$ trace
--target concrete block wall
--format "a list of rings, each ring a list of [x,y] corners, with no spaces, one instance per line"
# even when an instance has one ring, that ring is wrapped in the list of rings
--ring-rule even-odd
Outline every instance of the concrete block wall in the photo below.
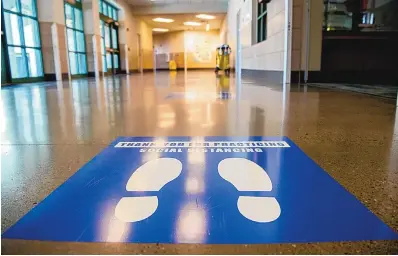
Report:
[[[267,38],[264,42],[256,43],[255,37],[256,31],[252,31],[255,26],[252,24],[256,22],[256,15],[253,15],[253,11],[257,4],[258,0],[249,0],[245,1],[241,0],[231,0],[229,4],[227,16],[227,25],[228,29],[227,34],[227,41],[231,46],[234,54],[232,56],[232,62],[235,63],[236,42],[237,32],[237,14],[240,9],[240,21],[241,27],[240,34],[242,49],[242,69],[273,71],[283,71],[284,41],[285,15],[285,0],[272,0],[267,6]]]

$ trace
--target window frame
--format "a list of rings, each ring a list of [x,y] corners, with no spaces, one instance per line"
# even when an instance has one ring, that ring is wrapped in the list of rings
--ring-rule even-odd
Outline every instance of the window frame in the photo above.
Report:
[[[117,22],[118,20],[118,14],[119,8],[118,8],[112,4],[104,0],[99,0],[100,9],[99,7],[99,9],[100,17],[105,20],[107,19],[111,19],[112,21]],[[110,14],[109,11],[109,10],[111,10]],[[104,6],[106,7],[104,10]],[[106,14],[105,12],[106,9]],[[113,15],[115,14],[116,16]]]
[[[267,16],[267,12],[268,10],[267,5],[269,1],[263,0],[262,2],[258,2],[258,0],[257,0],[256,17],[256,43],[260,43],[266,41],[267,39]]]
[[[101,24],[103,24],[101,32],[101,51],[105,46],[104,52],[100,51],[102,52],[103,72],[108,74],[113,73],[113,69],[117,74],[121,69],[120,53],[119,44],[119,25],[117,20],[118,16],[117,13],[119,9],[114,6],[108,2],[104,0],[100,0],[99,3],[105,6],[107,11],[111,8],[111,12],[110,16],[104,14],[100,12],[99,17],[100,15],[100,20]],[[109,35],[109,47],[106,46],[106,28]],[[116,47],[113,46],[113,42],[116,36]],[[110,59],[111,63],[107,63],[109,62],[108,58],[108,54],[111,55]],[[115,55],[118,55],[117,59],[117,63],[115,63]],[[112,33],[114,29],[117,33]],[[113,14],[116,14],[117,17],[114,17]],[[117,68],[115,68],[115,64],[117,64]],[[108,65],[111,64],[111,66]]]
[[[67,37],[67,43],[69,66],[69,72],[73,78],[78,77],[84,77],[88,75],[87,49],[84,31],[84,15],[81,2],[77,1],[73,4],[67,0],[64,0],[64,13],[65,25],[66,31],[70,30],[73,32],[74,44],[74,50],[69,50],[69,40]],[[69,27],[66,22],[66,6],[69,5],[72,9],[72,27]],[[84,51],[78,51],[77,33],[83,33],[83,39],[82,43],[84,47]],[[76,54],[75,55],[77,74],[72,74],[71,62],[70,53]],[[81,14],[81,29],[76,28],[76,20],[75,16],[76,14],[75,9],[79,10]],[[84,56],[85,70],[84,74],[80,72],[80,60],[77,60],[82,53]]]
[[[6,67],[6,76],[11,83],[43,81],[45,76],[44,71],[44,64],[42,51],[42,47],[40,26],[38,18],[37,0],[32,0],[33,10],[35,16],[22,13],[22,7],[21,0],[16,0],[17,7],[18,11],[12,11],[4,8],[3,2],[8,0],[2,0],[1,11],[1,25],[3,33],[2,38],[4,45],[4,59],[7,60]],[[12,76],[12,72],[10,64],[10,60],[9,47],[16,47],[21,48],[21,53],[24,59],[26,72],[26,77],[14,78]],[[7,38],[7,33],[5,25],[5,13],[16,15],[18,19],[18,29],[20,33],[20,45],[14,44],[9,44]],[[25,38],[23,18],[27,18],[32,20],[36,22],[37,26],[38,46],[27,46]],[[31,49],[40,51],[40,59],[38,62],[41,66],[41,76],[31,76],[29,66],[28,57],[26,49]]]

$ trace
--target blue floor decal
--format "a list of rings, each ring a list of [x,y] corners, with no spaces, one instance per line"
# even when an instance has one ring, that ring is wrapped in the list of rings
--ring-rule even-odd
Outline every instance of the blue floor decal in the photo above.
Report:
[[[398,234],[386,225],[316,164],[287,137],[256,137],[120,137],[77,172],[3,234],[1,238],[60,241],[111,242],[235,244],[377,240],[398,239]]]

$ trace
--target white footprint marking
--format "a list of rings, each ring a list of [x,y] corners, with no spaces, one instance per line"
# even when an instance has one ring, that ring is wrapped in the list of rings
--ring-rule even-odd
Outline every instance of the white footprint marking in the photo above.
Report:
[[[179,160],[172,158],[159,158],[148,162],[139,167],[131,176],[127,183],[126,188],[127,191],[158,191],[168,183],[175,179],[181,174],[182,168],[182,164]],[[142,197],[123,197],[118,203],[115,209],[115,215],[119,220],[127,222],[137,222],[145,219],[151,216],[156,210],[158,206],[158,200],[157,196],[146,196]]]
[[[115,209],[115,214],[118,219],[127,222],[135,222],[143,220],[151,216],[156,210],[158,206],[158,200],[157,196],[150,196],[146,197],[124,197],[120,200]]]
[[[218,171],[221,177],[229,182],[236,187],[238,191],[272,191],[272,183],[267,173],[258,165],[252,161],[242,158],[228,158],[221,161],[218,166]]]
[[[159,159],[152,160],[146,163],[141,166],[133,173],[128,182],[126,186],[126,191],[158,191],[164,186],[171,181],[177,178],[180,174],[182,170],[182,164],[179,160],[172,158],[157,158]]]
[[[275,198],[271,197],[260,197],[244,196],[240,196],[237,203],[238,209],[243,216],[253,221],[262,223],[271,222],[277,219],[281,215],[281,210],[278,202]]]
[[[263,168],[252,161],[242,158],[228,158],[221,161],[218,166],[218,171],[221,177],[232,184],[239,191],[272,191],[272,183],[268,175]],[[281,210],[278,201],[273,197],[263,197],[243,196],[239,196],[237,203],[238,211],[245,217],[253,221],[265,223],[266,222],[271,222],[277,219],[281,215]]]

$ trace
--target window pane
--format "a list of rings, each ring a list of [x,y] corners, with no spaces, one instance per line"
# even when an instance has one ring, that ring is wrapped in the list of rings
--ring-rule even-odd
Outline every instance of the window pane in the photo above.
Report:
[[[116,54],[113,55],[114,59],[114,68],[119,68],[119,56]]]
[[[106,17],[108,14],[108,10],[107,12],[108,8],[107,10],[107,5],[104,1],[103,3],[103,13]]]
[[[28,64],[29,71],[30,77],[38,77],[43,76],[43,69],[42,64],[41,51],[36,49],[28,48],[26,48],[26,52]]]
[[[79,30],[83,30],[83,24],[82,11],[80,9],[74,8],[75,14],[75,28]]]
[[[84,34],[81,32],[76,32],[76,37],[77,47],[76,51],[81,52],[85,52],[85,47]]]
[[[11,71],[12,78],[23,78],[29,76],[27,75],[26,64],[26,59],[23,53],[23,49],[19,47],[8,47],[8,51],[10,63]]]
[[[104,21],[102,20],[100,20],[100,27],[101,33],[101,37],[102,37],[106,36],[104,34]]]
[[[70,71],[72,75],[74,75],[78,73],[77,65],[77,61],[76,54],[77,53],[69,52],[69,59]]]
[[[257,42],[261,42],[262,40],[261,35],[262,25],[261,20],[260,18],[257,22]]]
[[[20,20],[18,16],[18,15],[5,12],[4,14],[4,18],[6,30],[7,38],[7,44],[17,45],[21,45],[21,41],[20,26]]]
[[[34,0],[21,0],[21,4],[22,14],[23,14],[36,17],[36,12],[34,4],[35,4]],[[8,1],[10,0],[5,0]]]
[[[106,72],[107,72],[107,62],[105,54],[103,57],[102,55],[103,63],[103,71]]]
[[[66,26],[72,28],[73,28],[73,7],[69,6],[71,5],[65,4],[65,12]]]
[[[109,26],[107,25],[105,25],[105,44],[107,48],[110,48],[110,39]]]
[[[262,11],[262,5],[260,2],[257,7],[257,16],[258,14],[257,18],[258,17],[261,15]]]
[[[79,66],[79,74],[85,74],[87,73],[86,64],[86,58],[85,54],[77,54],[78,58]]]
[[[112,68],[112,57],[110,53],[107,53],[106,58],[107,56],[107,62],[106,60],[107,64],[107,68],[110,69]]]
[[[39,34],[38,23],[37,21],[30,18],[24,17],[23,18],[23,28],[25,39],[25,46],[34,47],[40,47],[40,39]]]
[[[113,18],[116,22],[118,20],[117,9],[113,9]]]
[[[267,36],[267,14],[263,16],[262,20],[263,26],[262,24],[262,29],[263,39],[261,40],[266,40]]]
[[[117,33],[116,29],[112,28],[112,47],[113,49],[117,49],[118,48],[117,39]]]
[[[100,0],[99,3],[99,12],[102,13],[103,13],[103,9],[102,6],[103,8],[102,1],[103,0]]]
[[[113,9],[111,6],[109,10],[108,8],[108,16],[113,19]]]
[[[108,16],[111,17],[112,15],[112,8],[109,4],[107,7],[108,7],[108,11],[106,12],[108,12]]]
[[[75,37],[75,32],[71,29],[67,29],[67,34],[68,38],[67,39],[68,43],[68,47],[69,51],[76,51],[75,42],[76,38]]]
[[[103,38],[101,38],[102,52],[102,54],[105,54],[106,52],[105,42]]]
[[[19,9],[17,4],[17,0],[4,0],[2,1],[3,7],[4,9],[9,10],[15,12],[19,12]]]

